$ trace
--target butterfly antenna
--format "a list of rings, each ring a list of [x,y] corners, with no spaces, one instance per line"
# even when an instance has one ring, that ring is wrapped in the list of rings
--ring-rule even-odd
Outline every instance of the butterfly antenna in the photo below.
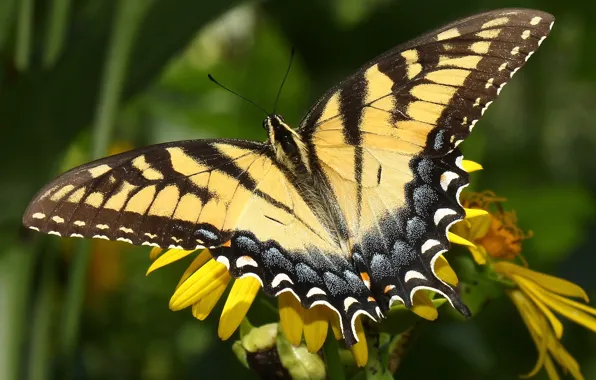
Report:
[[[274,106],[274,110],[273,112],[275,115],[277,106],[282,90],[290,71],[294,56],[296,50],[292,47],[290,59],[287,70],[285,74],[279,89],[277,95]]]
[[[261,110],[268,116],[270,115],[265,109],[246,97],[230,89],[220,83],[210,74],[208,74],[208,78],[214,83],[233,94],[248,102]]]

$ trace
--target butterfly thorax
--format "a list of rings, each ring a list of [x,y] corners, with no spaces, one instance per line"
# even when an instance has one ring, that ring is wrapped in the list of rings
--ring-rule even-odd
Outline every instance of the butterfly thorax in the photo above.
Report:
[[[277,163],[285,169],[286,175],[291,176],[291,181],[316,216],[326,228],[336,243],[346,255],[350,252],[347,236],[346,223],[339,209],[334,206],[337,202],[322,173],[316,168],[312,168],[309,159],[308,148],[298,133],[288,125],[280,115],[271,115],[266,118],[263,123],[269,134],[269,142],[275,155]]]

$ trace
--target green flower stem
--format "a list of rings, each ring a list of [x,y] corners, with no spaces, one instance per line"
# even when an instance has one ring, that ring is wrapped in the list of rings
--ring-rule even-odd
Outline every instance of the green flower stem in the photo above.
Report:
[[[382,368],[388,368],[389,363],[390,359],[390,349],[392,341],[392,335],[385,333],[379,333],[379,359],[381,363]]]
[[[31,55],[31,43],[33,24],[33,0],[20,0],[18,14],[16,42],[15,63],[16,67],[21,71],[25,71],[28,69]]]
[[[50,368],[50,364],[52,357],[51,343],[52,339],[51,328],[54,315],[53,310],[53,297],[55,290],[55,256],[57,251],[53,248],[40,252],[43,257],[38,258],[42,261],[41,272],[41,277],[34,303],[31,327],[31,339],[27,372],[29,380],[42,380],[49,379],[51,374]]]
[[[392,373],[384,366],[381,353],[380,336],[378,335],[371,336],[367,336],[368,352],[369,356],[368,361],[365,368],[366,378],[368,380],[393,380]]]
[[[151,0],[138,0],[136,1],[124,1],[118,2],[112,33],[109,44],[109,49],[104,66],[103,81],[100,92],[99,103],[96,109],[93,131],[92,159],[96,159],[105,155],[107,151],[125,81],[125,76],[138,28],[143,18],[146,9]]]
[[[63,49],[66,35],[66,31],[68,23],[68,18],[70,11],[72,0],[51,0],[50,5],[49,14],[47,22],[47,29],[44,50],[43,63],[46,69],[52,67],[60,55]]]
[[[26,250],[20,242],[8,243],[2,238],[2,245],[6,250],[0,254],[0,325],[11,327],[0,330],[0,351],[6,353],[0,357],[0,379],[14,380],[23,378],[21,370],[23,347],[26,333],[25,324],[28,318],[31,273],[34,265],[36,246]]]
[[[0,2],[0,50],[3,49],[11,30],[11,28],[13,25],[12,21],[15,20],[13,16],[17,2],[16,0],[4,0]]]
[[[390,343],[388,348],[389,360],[387,365],[390,372],[394,375],[402,361],[403,357],[407,350],[412,339],[413,334],[415,329],[417,325],[414,326],[402,333],[393,338]]]
[[[327,368],[327,375],[329,380],[345,380],[345,376],[342,364],[339,353],[339,345],[333,333],[333,331],[329,330],[324,344],[322,349]]]
[[[66,364],[73,357],[76,346],[79,329],[79,317],[82,307],[85,290],[85,282],[90,254],[89,252],[90,242],[83,240],[77,242],[73,257],[65,302],[65,308],[61,334],[61,350]]]

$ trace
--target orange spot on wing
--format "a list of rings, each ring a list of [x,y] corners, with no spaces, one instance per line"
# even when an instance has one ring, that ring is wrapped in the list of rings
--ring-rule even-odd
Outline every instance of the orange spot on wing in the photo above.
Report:
[[[362,272],[360,273],[361,279],[365,282],[370,282],[370,278],[367,272]]]

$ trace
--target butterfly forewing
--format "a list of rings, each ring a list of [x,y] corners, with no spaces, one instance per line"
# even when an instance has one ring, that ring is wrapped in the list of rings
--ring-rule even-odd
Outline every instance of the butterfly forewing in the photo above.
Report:
[[[240,226],[247,228],[260,217],[268,216],[272,219],[290,224],[297,218],[294,228],[303,223],[313,230],[317,229],[317,221],[305,206],[299,203],[300,199],[268,156],[261,144],[241,141],[201,141],[197,140],[159,145],[106,158],[74,169],[62,175],[43,189],[32,201],[23,218],[24,225],[41,231],[62,236],[93,237],[167,248],[193,249],[223,245]],[[258,213],[252,212],[247,220],[246,211],[251,207],[262,211]],[[251,229],[258,231],[259,224],[255,224]],[[304,206],[295,212],[296,204]],[[321,240],[328,239],[319,231]]]

